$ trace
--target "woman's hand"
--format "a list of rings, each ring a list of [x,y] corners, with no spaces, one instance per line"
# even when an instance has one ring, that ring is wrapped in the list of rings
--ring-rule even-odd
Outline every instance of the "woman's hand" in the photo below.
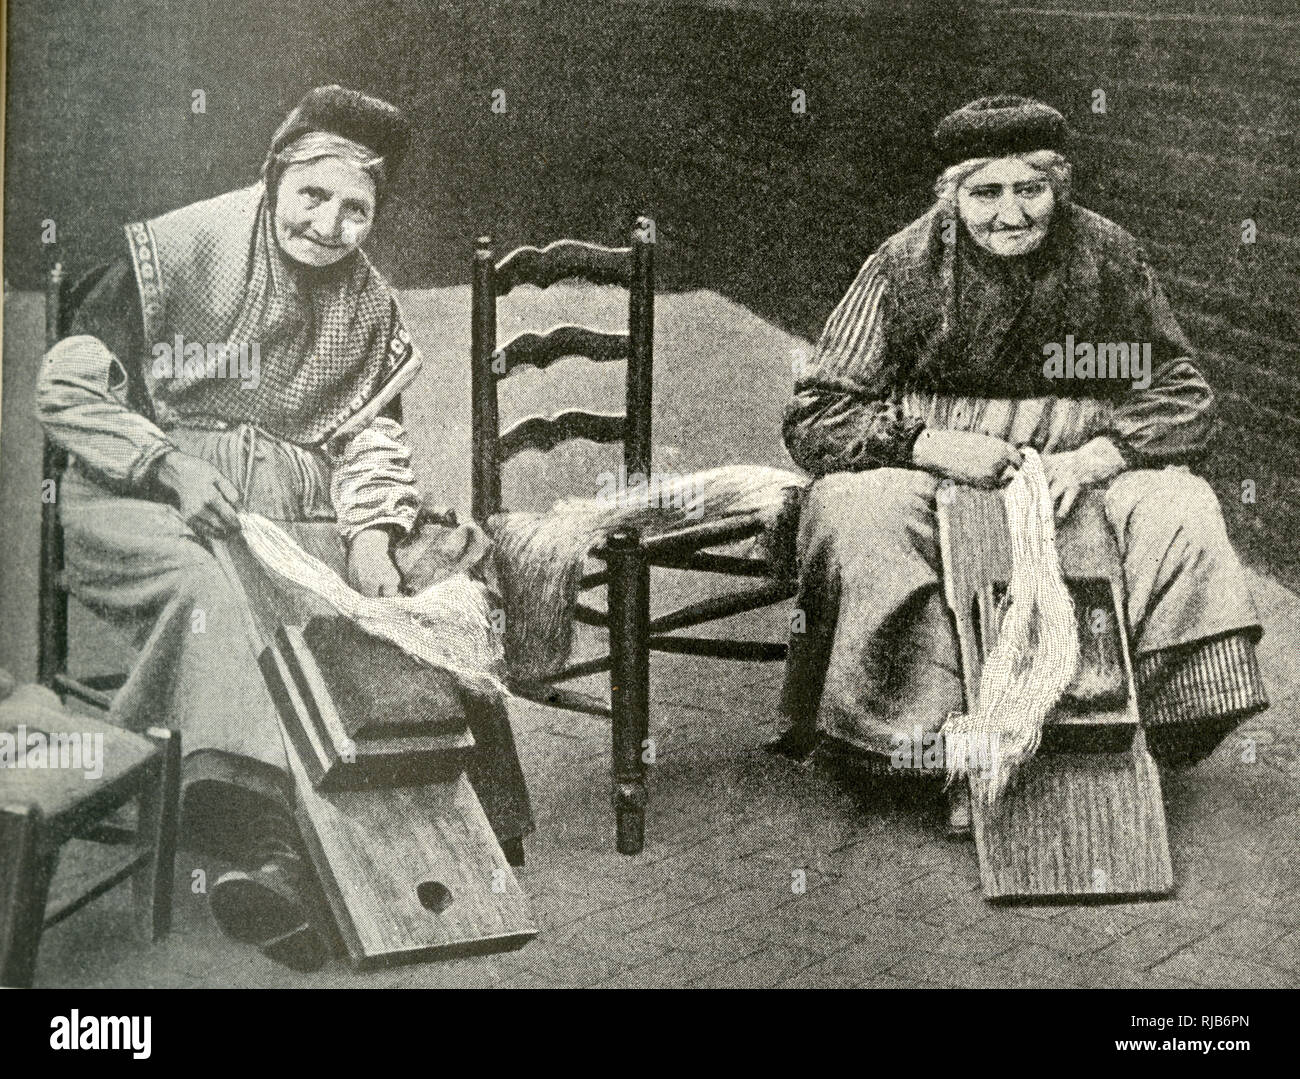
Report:
[[[1108,438],[1099,437],[1076,450],[1043,456],[1042,461],[1055,507],[1055,516],[1058,523],[1066,520],[1083,488],[1107,482],[1125,469],[1125,463],[1117,448]]]
[[[239,491],[221,472],[203,460],[178,450],[171,450],[158,460],[152,474],[155,484],[171,495],[185,523],[199,536],[205,538],[220,538],[241,530],[238,515]]]
[[[369,597],[386,597],[399,595],[402,578],[390,554],[390,535],[385,528],[371,528],[356,534],[349,544],[347,563],[347,576],[349,584],[360,593]]]
[[[962,483],[982,487],[998,487],[1008,482],[1023,462],[1023,457],[1019,450],[1005,441],[978,433],[940,430],[925,430],[914,444],[912,460],[917,468]]]

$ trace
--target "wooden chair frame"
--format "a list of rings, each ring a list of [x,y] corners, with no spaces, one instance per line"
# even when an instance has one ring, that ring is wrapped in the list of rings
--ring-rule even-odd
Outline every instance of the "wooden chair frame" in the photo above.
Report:
[[[38,583],[37,680],[63,697],[72,696],[107,712],[115,693],[125,682],[127,675],[120,672],[83,678],[72,677],[68,672],[68,592],[64,569],[64,540],[58,505],[63,474],[68,464],[68,454],[47,436],[43,446],[43,479],[52,485],[53,498],[42,497]],[[97,266],[70,286],[61,264],[57,264],[47,273],[45,334],[47,350],[54,347],[67,333],[76,310],[109,268],[108,264]]]
[[[650,475],[652,463],[652,399],[655,224],[644,214],[633,225],[630,247],[611,248],[565,239],[542,248],[520,247],[496,262],[489,236],[478,238],[472,269],[472,501],[474,518],[489,531],[491,517],[501,512],[501,469],[506,460],[528,448],[545,452],[570,439],[622,444],[626,474]],[[609,630],[609,655],[571,665],[540,683],[512,682],[514,692],[536,702],[610,719],[612,728],[612,781],[618,851],[631,855],[642,850],[647,793],[643,755],[649,720],[649,654],[653,651],[753,662],[785,661],[787,644],[677,635],[672,633],[787,600],[796,594],[795,581],[782,577],[774,560],[743,557],[709,550],[759,535],[764,524],[753,516],[681,528],[643,539],[636,529],[619,530],[589,552],[606,567],[581,579],[580,590],[607,589],[606,611],[579,603],[574,615],[579,622]],[[627,359],[626,412],[620,416],[569,410],[552,418],[531,416],[500,432],[496,382],[524,364],[543,370],[561,358],[577,355],[599,363]],[[568,278],[627,287],[629,295],[628,333],[614,334],[566,324],[543,334],[525,333],[497,348],[496,301],[521,283],[545,287]],[[651,620],[649,615],[651,566],[764,579],[757,587],[696,602]],[[558,682],[609,671],[610,702],[558,686]]]
[[[164,728],[152,728],[145,734],[155,747],[151,754],[120,776],[90,788],[86,798],[54,814],[46,815],[37,804],[0,804],[0,987],[30,987],[43,931],[66,918],[130,877],[132,881],[138,926],[152,943],[171,931],[175,857],[179,833],[181,750],[181,734]],[[84,875],[55,876],[62,846],[75,838],[122,849]],[[110,816],[133,799],[139,799],[138,825],[134,831],[107,821]]]

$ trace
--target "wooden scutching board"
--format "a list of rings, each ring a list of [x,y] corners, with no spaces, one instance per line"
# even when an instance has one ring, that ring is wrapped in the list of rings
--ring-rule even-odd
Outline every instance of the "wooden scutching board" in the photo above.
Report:
[[[1118,549],[1097,498],[1085,495],[1058,536],[1058,553],[1067,583],[1087,582],[1109,610],[1112,652],[1123,661],[1122,708],[1111,701],[1054,710],[1045,723],[1042,749],[1020,771],[994,809],[971,806],[984,895],[991,900],[1103,897],[1110,900],[1168,895],[1174,884],[1160,780],[1140,726],[1127,637],[1122,566]],[[1000,492],[958,488],[939,502],[938,516],[946,598],[955,620],[968,707],[976,700],[985,649],[996,641],[993,594],[1009,575],[1010,540]]]
[[[313,787],[291,743],[287,747],[297,792],[299,823],[353,966],[360,970],[402,962],[518,948],[537,934],[525,896],[466,777],[417,786],[319,792]]]
[[[1104,896],[1111,900],[1167,895],[1174,886],[1159,773],[1140,732],[1128,751],[1119,753],[1044,753],[1028,764],[992,812],[973,806],[973,822],[985,897],[1000,900],[1058,897]]]

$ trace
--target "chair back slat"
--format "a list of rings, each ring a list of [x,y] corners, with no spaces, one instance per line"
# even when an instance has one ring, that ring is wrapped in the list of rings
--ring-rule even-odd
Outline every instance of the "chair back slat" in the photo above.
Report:
[[[543,370],[559,359],[571,356],[583,357],[595,362],[608,362],[626,359],[630,355],[631,343],[629,334],[603,332],[575,325],[564,325],[555,327],[543,334],[528,332],[514,338],[500,349],[505,364],[498,363],[498,377],[509,375],[515,368],[527,365]]]
[[[516,285],[529,284],[544,288],[564,279],[579,278],[597,284],[611,284],[630,287],[629,248],[611,248],[575,240],[560,240],[541,248],[526,246],[516,249],[498,263],[495,270],[497,297],[506,296]]]
[[[616,443],[625,440],[626,417],[618,414],[600,414],[574,410],[551,418],[532,416],[518,422],[500,436],[498,442],[500,458],[502,462],[527,449],[548,452],[564,442],[576,439],[583,439],[602,444]]]

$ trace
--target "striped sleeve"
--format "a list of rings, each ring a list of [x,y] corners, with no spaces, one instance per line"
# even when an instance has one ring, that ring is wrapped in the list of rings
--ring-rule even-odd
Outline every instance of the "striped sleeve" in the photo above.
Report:
[[[356,435],[340,442],[332,460],[331,495],[341,536],[348,544],[360,532],[377,527],[392,526],[407,534],[414,525],[421,503],[406,435],[402,427],[391,418],[377,417]]]
[[[886,336],[891,295],[882,256],[878,252],[866,261],[850,288],[828,320],[814,354],[797,378],[794,397],[784,412],[783,434],[786,447],[797,464],[814,475],[889,466],[910,467],[913,444],[924,429],[924,420],[904,415]]]
[[[881,255],[877,251],[862,267],[848,291],[828,319],[814,354],[800,383],[850,387],[859,390],[872,390],[881,371],[885,348],[884,327],[888,301],[888,288]]]

